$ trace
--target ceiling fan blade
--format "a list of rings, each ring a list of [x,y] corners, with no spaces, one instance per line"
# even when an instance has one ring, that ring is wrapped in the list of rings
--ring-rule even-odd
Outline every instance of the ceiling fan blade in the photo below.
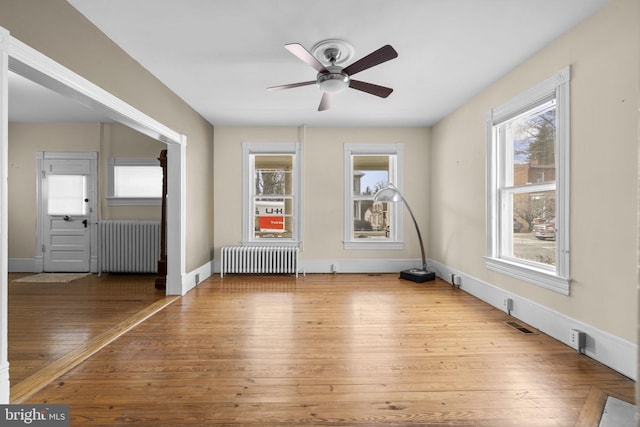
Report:
[[[286,44],[285,48],[298,58],[312,67],[319,72],[328,72],[324,65],[314,56],[300,44],[296,43]]]
[[[350,65],[343,69],[343,72],[350,76],[367,69],[395,58],[399,55],[391,45],[386,45],[373,52]]]
[[[324,92],[319,105],[318,110],[319,111],[329,110],[331,102],[332,98],[332,94],[330,93]]]
[[[352,79],[350,82],[349,87],[355,89],[374,95],[379,97],[384,98],[388,97],[393,91],[393,89],[386,87]]]
[[[288,84],[284,85],[269,87],[268,86],[267,90],[272,91],[294,88],[304,86],[311,85],[316,83],[315,79],[314,81],[309,81],[297,83]]]

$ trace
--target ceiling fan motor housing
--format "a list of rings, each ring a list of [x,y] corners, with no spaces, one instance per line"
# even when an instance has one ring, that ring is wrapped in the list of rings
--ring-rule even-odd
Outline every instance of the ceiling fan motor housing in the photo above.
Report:
[[[317,78],[317,84],[323,92],[332,93],[337,93],[342,91],[349,87],[350,77],[346,73],[342,72],[342,68],[337,66],[327,66],[328,73],[318,73]]]

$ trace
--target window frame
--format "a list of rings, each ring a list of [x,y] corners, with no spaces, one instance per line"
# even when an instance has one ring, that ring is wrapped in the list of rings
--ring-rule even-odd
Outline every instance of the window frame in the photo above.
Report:
[[[486,115],[487,143],[487,255],[485,259],[487,268],[566,295],[570,295],[570,251],[569,245],[570,217],[569,213],[570,203],[570,90],[571,68],[567,66],[552,76],[500,106],[490,110]],[[501,173],[505,166],[504,150],[499,141],[497,127],[517,116],[530,110],[549,100],[556,98],[556,117],[555,176],[556,205],[555,209],[556,225],[556,268],[549,268],[517,258],[501,256],[500,247],[505,244],[505,227],[514,225],[505,223],[511,216],[504,213],[508,207],[503,195],[508,195],[504,188]]]
[[[161,206],[162,197],[118,197],[114,195],[115,191],[115,166],[156,166],[161,167],[160,161],[156,158],[136,158],[132,157],[128,158],[115,158],[113,157],[108,159],[108,194],[106,198],[107,204],[109,206]]]
[[[302,155],[302,144],[298,142],[242,142],[242,246],[250,246],[301,247],[302,241],[303,220],[302,209],[302,175],[301,171]],[[294,226],[291,238],[282,238],[272,239],[266,238],[256,239],[254,232],[255,223],[254,218],[255,207],[253,190],[254,186],[255,166],[251,159],[251,155],[292,155],[292,203],[293,213],[292,218]]]
[[[389,210],[390,221],[393,231],[392,236],[388,240],[374,239],[354,239],[354,220],[353,207],[355,202],[353,183],[353,156],[384,155],[395,156],[395,162],[389,166],[389,183],[394,184],[399,191],[403,191],[402,179],[403,161],[403,143],[388,143],[384,144],[374,143],[367,144],[359,143],[344,143],[344,219],[343,223],[344,227],[343,246],[344,250],[367,249],[391,249],[400,250],[404,249],[403,216],[403,208],[402,203],[390,203]]]

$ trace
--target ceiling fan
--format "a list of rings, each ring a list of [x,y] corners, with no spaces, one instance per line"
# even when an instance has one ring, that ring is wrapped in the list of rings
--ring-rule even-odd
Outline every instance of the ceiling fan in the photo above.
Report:
[[[342,48],[334,43],[328,43],[322,53],[328,65],[325,65],[299,43],[285,44],[286,49],[301,60],[315,69],[318,73],[315,80],[270,87],[266,90],[273,91],[317,84],[323,94],[318,109],[320,111],[329,109],[333,95],[342,91],[349,87],[383,98],[388,97],[394,89],[350,78],[357,73],[396,58],[398,54],[391,45],[386,45],[353,63],[343,68],[337,64],[346,60],[342,56]],[[324,46],[322,42],[315,46]],[[319,48],[313,48],[315,53]]]

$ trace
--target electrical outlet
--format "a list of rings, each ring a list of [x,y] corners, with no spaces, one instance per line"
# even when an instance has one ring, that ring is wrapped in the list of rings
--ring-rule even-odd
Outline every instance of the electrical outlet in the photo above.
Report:
[[[459,287],[461,284],[461,276],[459,275],[453,275],[452,283],[456,286]]]
[[[582,331],[575,329],[571,329],[569,339],[569,343],[571,347],[575,349],[579,353],[583,353],[586,346],[586,333]]]
[[[509,298],[504,298],[503,301],[503,307],[509,314],[513,309],[513,299]]]
[[[200,276],[199,274],[195,274],[195,284],[197,285],[200,281]]]

